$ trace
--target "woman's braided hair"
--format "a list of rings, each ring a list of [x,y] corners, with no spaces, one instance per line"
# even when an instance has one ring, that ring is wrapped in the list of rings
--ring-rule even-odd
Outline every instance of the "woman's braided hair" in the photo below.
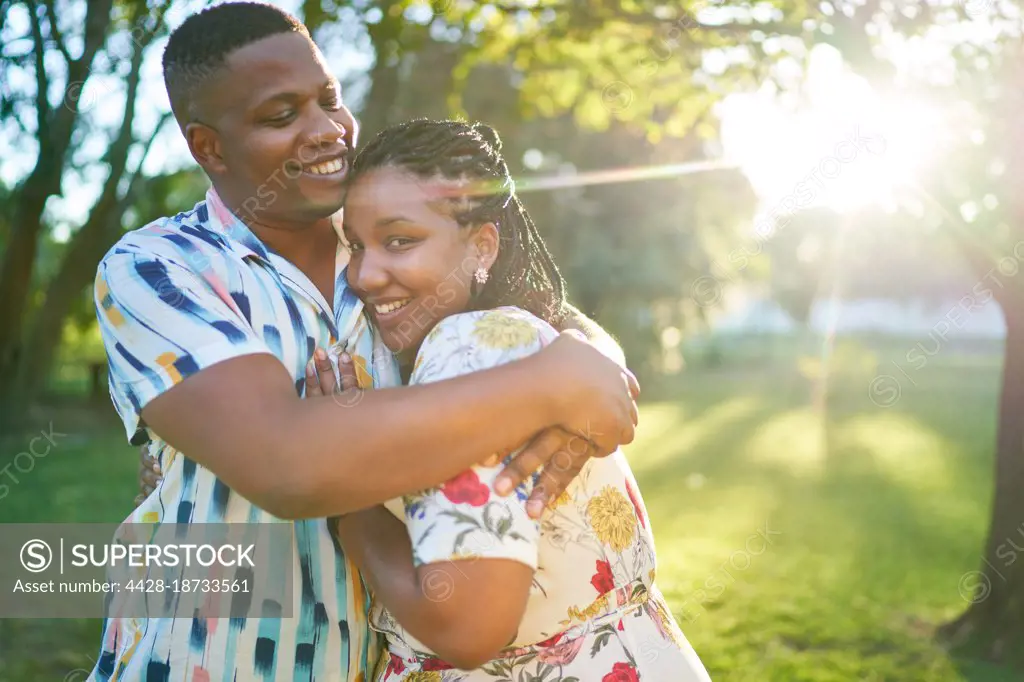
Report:
[[[474,295],[471,303],[472,309],[483,310],[507,305],[520,307],[556,326],[565,312],[564,281],[537,229],[515,192],[514,183],[501,153],[501,142],[495,130],[485,124],[448,120],[417,119],[389,127],[377,135],[355,158],[349,176],[350,183],[368,172],[385,167],[400,169],[422,179],[444,178],[466,184],[452,195],[453,215],[461,228],[491,222],[497,226],[500,237],[498,256],[490,271],[490,278]]]

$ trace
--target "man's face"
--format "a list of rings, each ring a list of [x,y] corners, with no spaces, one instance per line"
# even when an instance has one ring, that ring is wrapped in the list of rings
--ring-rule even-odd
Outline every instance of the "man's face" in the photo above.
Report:
[[[339,84],[324,65],[322,55],[305,35],[285,32],[255,42],[229,54],[225,68],[204,89],[196,104],[202,124],[192,135],[185,129],[191,148],[212,151],[197,155],[225,201],[246,221],[300,228],[338,212],[343,202],[346,177],[357,134],[353,115],[342,103]]]

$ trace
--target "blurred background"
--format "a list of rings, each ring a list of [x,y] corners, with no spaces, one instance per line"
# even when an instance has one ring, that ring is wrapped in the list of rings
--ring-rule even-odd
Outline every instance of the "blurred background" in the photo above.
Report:
[[[999,0],[629,1],[309,0],[277,3],[303,17],[345,88],[345,98],[362,123],[362,142],[387,125],[416,115],[484,120],[499,130],[522,196],[568,279],[570,300],[616,335],[644,386],[640,433],[629,451],[659,543],[659,581],[678,620],[716,681],[1005,681],[1022,679],[1024,632],[1024,451],[1024,197],[1015,189],[1024,170],[1024,46],[1020,6]],[[117,521],[129,513],[137,488],[137,452],[128,445],[107,395],[105,359],[94,320],[91,285],[99,259],[124,231],[192,207],[207,188],[170,117],[159,64],[167,33],[204,2],[0,0],[0,523]],[[0,681],[84,680],[99,648],[99,621],[0,620]]]

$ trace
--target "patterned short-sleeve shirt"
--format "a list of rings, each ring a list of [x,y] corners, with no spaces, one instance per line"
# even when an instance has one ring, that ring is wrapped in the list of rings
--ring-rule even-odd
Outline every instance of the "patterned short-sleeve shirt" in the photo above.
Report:
[[[105,624],[100,658],[89,680],[212,682],[317,680],[336,682],[361,681],[376,654],[376,643],[367,626],[367,597],[353,565],[338,551],[322,518],[293,522],[275,518],[232,491],[210,471],[169,446],[144,424],[140,412],[150,401],[189,376],[222,361],[249,354],[272,354],[289,370],[300,396],[304,389],[304,369],[315,348],[345,341],[365,379],[379,385],[399,385],[396,365],[368,326],[360,302],[346,285],[344,249],[339,245],[333,308],[300,269],[267,248],[226,206],[213,189],[190,211],[159,220],[123,236],[100,261],[95,284],[95,302],[109,365],[109,389],[132,443],[150,442],[150,453],[159,459],[163,473],[162,485],[125,521],[155,523],[295,523],[293,619],[235,619],[189,624],[173,619],[109,619]]]

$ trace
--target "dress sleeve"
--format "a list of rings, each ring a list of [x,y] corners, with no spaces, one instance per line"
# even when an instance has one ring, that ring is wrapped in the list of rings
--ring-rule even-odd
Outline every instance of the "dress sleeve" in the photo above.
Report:
[[[522,484],[509,496],[501,497],[493,489],[494,480],[514,454],[501,461],[497,455],[465,471],[436,488],[404,496],[406,523],[412,543],[415,565],[481,558],[513,559],[536,569],[539,523],[528,516],[524,505],[536,482],[536,475]],[[495,310],[465,313],[446,318],[432,330],[420,348],[410,384],[424,384],[494,367],[526,357],[538,351],[558,334],[554,329],[535,316],[515,308],[501,308]],[[488,458],[483,452],[481,462]]]

